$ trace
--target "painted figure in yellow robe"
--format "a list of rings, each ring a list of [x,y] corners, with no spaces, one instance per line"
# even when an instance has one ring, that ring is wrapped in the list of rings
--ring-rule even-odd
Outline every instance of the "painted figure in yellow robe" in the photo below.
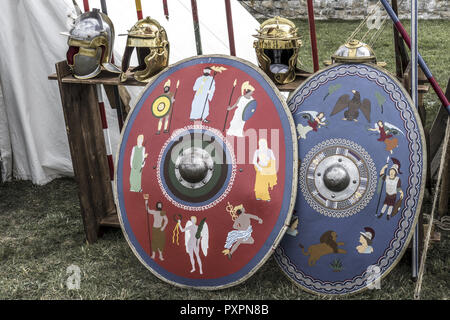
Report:
[[[256,150],[253,157],[253,162],[256,172],[255,186],[254,187],[255,193],[256,200],[271,201],[269,190],[272,190],[277,183],[276,163],[276,159],[272,150],[268,148],[267,141],[266,139],[259,139],[259,149]]]

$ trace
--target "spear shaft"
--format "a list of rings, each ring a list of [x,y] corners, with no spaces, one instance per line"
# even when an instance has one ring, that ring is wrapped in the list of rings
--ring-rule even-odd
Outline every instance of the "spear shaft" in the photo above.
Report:
[[[86,12],[90,11],[89,4],[89,0],[83,0],[84,11]]]
[[[123,124],[122,102],[120,96],[119,91],[117,86],[113,86],[113,93],[116,104],[116,107],[115,107],[117,115],[119,130],[120,131],[122,130]],[[102,12],[106,15],[108,15],[106,0],[101,0],[101,4]],[[111,57],[112,63],[114,59],[113,53]]]
[[[310,31],[310,35],[312,54],[314,68],[314,72],[317,72],[319,69],[319,63],[317,45],[315,24],[313,0],[308,0],[307,2],[308,14],[309,25]]]
[[[98,104],[100,114],[102,123],[103,135],[104,133],[106,152],[108,165],[109,169],[110,179],[112,182],[114,179],[114,165],[112,155],[112,149],[111,142],[108,125],[106,115],[102,91],[101,84],[96,84]],[[89,0],[83,0],[84,9],[86,13],[90,10],[89,5]]]
[[[384,185],[385,184],[382,178],[383,177],[380,177],[381,183],[382,183],[380,193],[378,200],[376,212],[376,215],[378,215],[378,211],[381,198],[383,193]],[[385,171],[384,172],[385,177],[387,177],[387,166],[389,162],[389,155],[387,158]]]
[[[174,101],[172,106],[170,116],[168,130],[170,134],[170,132],[171,125],[173,114],[173,112],[175,104],[175,97],[176,99],[177,92],[179,85],[179,81],[178,79],[176,89],[173,97]]]
[[[440,87],[419,52],[417,55],[417,59],[420,66],[431,85],[449,114],[450,114],[450,104],[445,95]],[[406,30],[393,10],[387,1],[388,0],[380,0],[386,10],[388,14],[391,18],[397,31],[399,32],[409,48],[411,49],[411,40]],[[414,67],[412,64],[412,68]]]
[[[137,15],[138,20],[142,20],[143,18],[142,7],[141,0],[135,0],[135,3]]]
[[[164,14],[167,20],[169,20],[169,16],[168,5],[167,0],[163,0],[163,4]]]
[[[191,0],[191,5],[193,18],[194,30],[196,42],[196,45],[197,55],[202,55],[202,46],[201,42],[200,29],[198,15],[197,4],[196,0]]]
[[[234,35],[231,5],[230,0],[225,0],[226,16],[227,20],[228,34],[230,51],[230,55],[235,56],[236,56],[235,44]]]
[[[214,71],[213,79],[212,80],[209,87],[205,101],[202,112],[200,120],[201,119],[203,122],[203,117],[206,106],[207,102],[208,104],[209,96],[209,92],[211,89],[214,82],[215,77],[217,73],[218,72]]]
[[[230,96],[228,106],[230,106],[231,102],[235,87],[236,87],[236,78],[234,82],[234,83]],[[224,124],[222,132],[223,131],[224,133],[226,125],[227,121],[227,120],[229,113],[230,109],[229,111],[227,107],[227,111]]]

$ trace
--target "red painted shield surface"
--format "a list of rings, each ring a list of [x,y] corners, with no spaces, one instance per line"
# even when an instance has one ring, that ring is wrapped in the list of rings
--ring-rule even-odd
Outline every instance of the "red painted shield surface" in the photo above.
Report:
[[[124,128],[116,162],[116,202],[122,227],[128,242],[139,260],[158,277],[175,285],[208,289],[228,287],[243,281],[253,274],[270,255],[285,231],[285,226],[290,219],[296,192],[297,154],[294,123],[288,108],[275,86],[256,66],[237,58],[224,56],[199,56],[177,63],[158,75],[147,86],[128,118]],[[155,100],[163,94],[171,99],[171,109],[165,116],[157,117],[151,112]],[[250,118],[243,117],[245,107],[254,100],[258,106]]]

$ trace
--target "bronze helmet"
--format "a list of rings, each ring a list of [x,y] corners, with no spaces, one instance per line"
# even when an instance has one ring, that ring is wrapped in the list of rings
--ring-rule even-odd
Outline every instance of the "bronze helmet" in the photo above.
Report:
[[[339,47],[337,51],[331,56],[331,61],[325,62],[325,64],[340,63],[372,63],[383,67],[387,64],[384,62],[378,62],[374,52],[371,47],[367,44],[355,39],[352,39],[343,45]]]
[[[293,22],[287,19],[278,16],[264,21],[261,25],[257,35],[253,35],[257,40],[253,41],[259,65],[273,81],[279,84],[284,84],[289,83],[295,80],[295,75],[299,49],[302,43],[298,34],[298,29]]]
[[[169,58],[169,44],[167,35],[165,29],[156,20],[149,17],[140,20],[129,30],[128,34],[127,43],[122,61],[122,75],[121,80],[125,82],[126,78],[125,73],[129,66],[131,55],[136,47],[137,56],[139,65],[133,69],[135,80],[142,82],[148,82],[150,78],[161,71],[168,66]]]

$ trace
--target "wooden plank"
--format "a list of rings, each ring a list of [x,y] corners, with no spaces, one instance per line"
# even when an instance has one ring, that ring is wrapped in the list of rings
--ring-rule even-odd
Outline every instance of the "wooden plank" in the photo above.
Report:
[[[307,77],[306,75],[300,76],[297,75],[296,79],[292,82],[287,84],[280,85],[282,84],[276,84],[277,88],[281,91],[292,92],[296,90],[299,86],[301,84],[305,81]],[[309,75],[311,75],[310,73]]]
[[[446,121],[448,116],[447,112],[442,105],[438,112],[433,121],[430,132],[430,150],[429,159],[431,160],[435,157],[438,150],[442,142],[445,132],[446,125]],[[446,90],[445,95],[450,100],[450,78],[449,78]]]
[[[133,73],[129,71],[126,72],[127,78],[126,82],[121,82],[118,74],[113,73],[103,70],[99,75],[94,78],[88,79],[78,79],[73,76],[69,69],[69,73],[65,74],[61,79],[61,83],[82,84],[96,84],[111,85],[115,86],[119,85],[128,86],[146,86],[147,83],[140,82],[134,79]],[[48,80],[58,80],[58,75],[55,73],[48,76]],[[68,69],[66,61],[61,61],[61,63],[65,63]]]
[[[419,83],[418,88],[418,110],[421,121],[423,125],[426,123],[426,111],[423,102],[423,95],[429,91],[429,85],[426,84],[428,80],[427,79],[421,68],[418,68],[418,79]],[[403,74],[403,84],[406,90],[411,94],[411,80],[410,76],[411,72],[411,65],[409,62]]]
[[[123,104],[124,110],[123,110],[124,112],[123,116],[125,121],[127,116],[130,111],[131,107],[130,108],[131,97],[128,91],[124,86],[120,85],[118,87],[120,96]]]
[[[441,181],[441,191],[438,206],[438,215],[441,217],[447,214],[448,214],[449,203],[450,175],[450,164],[449,166],[450,158],[450,148],[447,148],[444,163],[441,163],[441,166],[444,166]]]
[[[65,121],[75,177],[78,185],[78,192],[82,217],[86,236],[89,243],[95,242],[100,234],[100,220],[107,215],[116,214],[109,174],[109,170],[106,155],[106,150],[97,99],[96,86],[89,84],[65,83],[61,80],[70,73],[65,62],[56,64],[57,75]]]
[[[112,214],[114,215],[108,215],[103,218],[100,223],[102,227],[113,227],[120,228],[120,223],[117,214]]]

